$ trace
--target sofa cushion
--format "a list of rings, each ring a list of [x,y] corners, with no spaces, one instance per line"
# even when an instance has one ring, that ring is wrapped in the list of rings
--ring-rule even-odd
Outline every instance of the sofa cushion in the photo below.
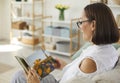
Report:
[[[107,72],[97,75],[91,79],[97,83],[120,83],[120,69],[114,69],[112,70]]]
[[[118,43],[113,43],[115,44],[111,44],[116,48],[117,51],[119,47],[120,49],[120,44]]]
[[[117,51],[119,54],[120,57],[120,46],[117,50]]]

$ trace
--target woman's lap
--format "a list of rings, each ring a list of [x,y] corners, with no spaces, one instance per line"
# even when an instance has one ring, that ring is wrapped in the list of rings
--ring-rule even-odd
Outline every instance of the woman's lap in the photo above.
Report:
[[[14,75],[11,81],[11,83],[27,83],[27,78],[26,80],[25,72],[22,70],[18,71],[14,74]],[[59,83],[53,76],[49,74],[50,75],[48,75],[41,80],[40,83]]]

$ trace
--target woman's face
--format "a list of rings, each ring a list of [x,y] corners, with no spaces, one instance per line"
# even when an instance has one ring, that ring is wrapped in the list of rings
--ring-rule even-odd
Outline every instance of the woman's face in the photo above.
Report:
[[[94,31],[94,27],[93,24],[95,23],[87,21],[90,20],[85,16],[85,12],[83,12],[80,20],[82,22],[79,28],[80,30],[83,34],[83,39],[86,41],[91,41],[93,32]]]

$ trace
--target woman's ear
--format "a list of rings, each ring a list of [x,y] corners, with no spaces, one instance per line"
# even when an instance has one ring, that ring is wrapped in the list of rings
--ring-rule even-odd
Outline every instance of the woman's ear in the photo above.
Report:
[[[91,27],[92,31],[94,31],[96,26],[96,21],[94,19],[91,24],[92,29]]]

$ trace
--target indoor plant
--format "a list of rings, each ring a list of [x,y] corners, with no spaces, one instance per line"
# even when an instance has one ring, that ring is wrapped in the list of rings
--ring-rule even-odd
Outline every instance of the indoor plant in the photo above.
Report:
[[[59,4],[58,4],[54,7],[59,10],[59,20],[64,20],[65,19],[64,15],[64,11],[68,9],[69,7],[70,6]]]

